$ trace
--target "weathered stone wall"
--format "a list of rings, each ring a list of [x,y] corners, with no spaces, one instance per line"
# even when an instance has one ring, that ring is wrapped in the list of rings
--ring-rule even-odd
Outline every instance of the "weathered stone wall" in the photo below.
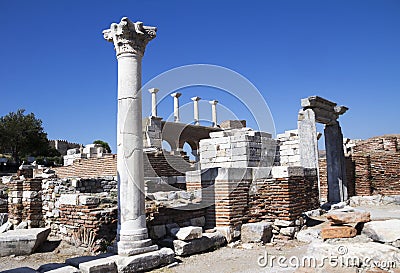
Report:
[[[279,144],[275,161],[278,166],[301,166],[300,159],[300,148],[298,130],[291,130],[289,131],[285,131],[285,133],[277,135],[278,142]]]
[[[202,169],[221,167],[222,168],[236,168],[259,167],[263,167],[272,166],[276,152],[277,140],[272,139],[270,134],[263,132],[249,130],[247,127],[242,129],[233,129],[217,132],[210,133],[210,138],[200,140],[200,163]]]
[[[41,227],[44,226],[44,222],[42,214],[42,210],[41,179],[29,179],[22,181],[13,181],[9,182],[8,209],[9,214],[8,216],[9,220],[13,225],[17,225],[23,221],[26,222],[28,227],[31,228]]]
[[[0,190],[0,213],[7,213],[8,211],[8,198],[7,189],[5,188],[1,189]]]
[[[77,177],[84,178],[94,178],[108,176],[116,176],[117,172],[116,166],[117,162],[117,155],[107,155],[99,158],[95,158],[81,159],[74,162],[73,165],[55,168],[56,173],[59,178]],[[188,158],[186,157],[176,156],[162,153],[148,154],[144,153],[144,165],[145,177],[159,177],[163,176],[167,177],[174,176],[182,176],[187,171],[193,170],[193,167],[188,162]]]
[[[68,149],[79,148],[80,148],[81,145],[77,143],[72,143],[65,140],[50,140],[49,142],[49,146],[59,151],[61,155],[66,155]]]

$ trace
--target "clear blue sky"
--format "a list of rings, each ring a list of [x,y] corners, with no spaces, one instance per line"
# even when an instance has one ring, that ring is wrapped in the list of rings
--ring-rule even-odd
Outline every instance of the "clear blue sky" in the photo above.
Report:
[[[270,107],[278,133],[288,129],[296,128],[297,115],[301,98],[313,95],[319,95],[349,107],[350,111],[340,118],[345,136],[352,138],[367,138],[378,135],[400,132],[400,0],[361,0],[225,1],[74,1],[39,1],[0,0],[0,23],[2,30],[2,42],[0,46],[0,77],[1,81],[0,116],[21,108],[34,113],[41,119],[50,139],[64,139],[85,144],[97,139],[108,141],[115,152],[116,118],[116,93],[117,71],[115,55],[111,44],[102,39],[102,31],[125,15],[133,21],[139,20],[149,25],[158,27],[157,38],[148,45],[143,62],[143,83],[165,71],[178,66],[199,63],[207,63],[227,67],[247,77],[261,92]],[[194,94],[207,99],[217,99],[225,106],[235,105],[234,101],[220,93],[198,87],[183,94],[181,101],[186,104]],[[167,106],[160,108],[160,115],[168,117],[172,110],[172,97]],[[239,118],[247,118],[239,107],[231,107]]]

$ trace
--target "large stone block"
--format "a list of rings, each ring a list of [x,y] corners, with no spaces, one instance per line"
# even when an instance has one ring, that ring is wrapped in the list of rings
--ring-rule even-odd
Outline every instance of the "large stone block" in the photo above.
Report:
[[[96,205],[100,203],[100,198],[94,196],[86,195],[82,195],[80,196],[79,197],[79,204],[82,205]]]
[[[258,223],[250,223],[242,225],[241,230],[241,240],[243,243],[258,242],[262,242],[266,243],[271,241],[272,235],[272,223],[266,222],[260,222]]]
[[[348,226],[329,226],[331,227],[326,227],[321,230],[321,235],[323,239],[346,238],[351,238],[356,236],[357,235],[357,231],[355,228]]]
[[[120,257],[116,261],[117,263],[118,273],[128,273],[148,271],[152,269],[172,263],[175,255],[172,249],[168,248],[162,248],[162,249],[155,251],[145,253],[128,257]]]
[[[298,167],[280,166],[274,166],[272,169],[272,174],[273,178],[285,178],[293,176],[304,176],[304,171],[303,167]]]
[[[78,200],[79,194],[61,194],[60,198],[59,199],[59,204],[62,205],[76,205],[78,204]]]
[[[395,241],[400,239],[400,220],[398,219],[390,219],[392,220],[378,221],[373,221],[365,224],[362,233],[366,235],[372,239],[373,240],[379,242],[388,243],[395,242]]]
[[[226,243],[226,239],[222,234],[218,232],[212,233],[204,233],[201,238],[188,241],[176,240],[173,241],[174,249],[176,255],[182,256],[186,256],[191,255],[196,253],[200,253],[211,249],[219,247]]]
[[[203,228],[199,227],[190,226],[188,227],[177,228],[171,229],[172,236],[173,235],[179,240],[186,241],[194,239],[197,239],[202,237],[202,229]]]
[[[32,229],[27,229],[11,230],[0,234],[0,257],[11,255],[21,256],[24,255],[28,255],[34,252],[47,238],[50,232],[50,228],[34,228]]]
[[[368,212],[359,211],[349,212],[340,212],[330,211],[326,216],[328,220],[334,224],[358,223],[366,223],[370,221],[370,213]]]

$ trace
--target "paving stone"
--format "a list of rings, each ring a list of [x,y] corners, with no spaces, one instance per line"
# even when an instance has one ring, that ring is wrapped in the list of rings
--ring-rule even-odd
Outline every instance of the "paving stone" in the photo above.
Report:
[[[271,241],[272,235],[272,224],[268,222],[260,222],[258,223],[253,223],[243,224],[241,228],[241,240],[243,243],[258,242],[262,242],[266,243]]]
[[[365,224],[362,233],[366,235],[375,241],[379,242],[388,243],[395,242],[395,241],[400,239],[400,220],[398,219],[390,219],[392,220],[378,221],[373,221]]]
[[[349,226],[329,226],[331,227],[326,227],[321,230],[321,237],[324,239],[343,238],[351,238],[356,236],[357,232],[358,231],[354,228]]]

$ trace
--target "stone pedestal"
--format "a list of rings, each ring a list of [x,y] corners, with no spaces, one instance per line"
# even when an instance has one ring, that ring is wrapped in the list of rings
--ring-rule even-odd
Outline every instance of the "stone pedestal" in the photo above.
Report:
[[[118,254],[123,255],[133,255],[159,249],[156,245],[152,245],[151,239],[148,239],[148,235],[146,225],[144,188],[143,157],[142,114],[141,75],[141,62],[147,43],[156,36],[156,28],[144,26],[141,22],[132,23],[128,18],[124,17],[119,24],[111,24],[110,29],[103,31],[104,38],[108,41],[113,42],[116,52],[118,63],[118,112],[117,135],[117,151],[118,157],[117,161],[119,218],[117,240]]]

